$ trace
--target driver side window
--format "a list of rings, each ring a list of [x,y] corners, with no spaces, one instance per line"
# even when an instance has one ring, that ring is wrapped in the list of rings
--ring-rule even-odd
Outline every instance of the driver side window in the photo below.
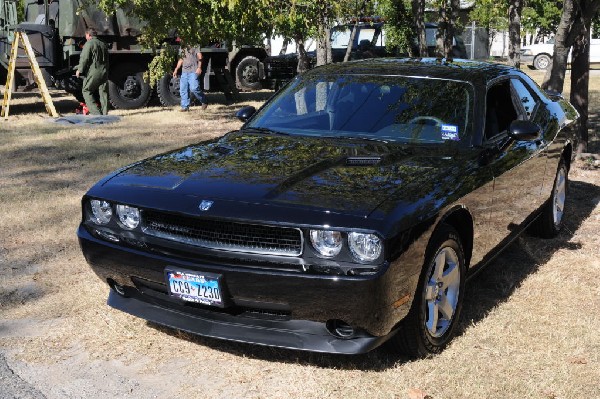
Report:
[[[507,131],[511,123],[518,118],[518,114],[513,103],[513,97],[511,93],[511,87],[510,80],[507,79],[494,85],[488,89],[486,101],[485,140],[491,139],[498,135]]]

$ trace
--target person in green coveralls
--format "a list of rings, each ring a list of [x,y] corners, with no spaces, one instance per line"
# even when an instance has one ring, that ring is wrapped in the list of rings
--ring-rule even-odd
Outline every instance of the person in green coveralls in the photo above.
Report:
[[[87,40],[82,50],[79,64],[77,68],[76,76],[79,78],[80,74],[85,76],[83,82],[82,93],[86,104],[91,114],[101,114],[106,115],[108,112],[108,49],[107,45],[96,37],[97,33],[95,29],[91,28],[86,30],[85,36]],[[97,107],[94,96],[97,92],[102,110]]]

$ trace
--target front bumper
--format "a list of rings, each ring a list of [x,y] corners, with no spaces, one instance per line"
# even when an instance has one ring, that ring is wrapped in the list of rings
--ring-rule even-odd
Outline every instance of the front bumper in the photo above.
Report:
[[[214,313],[209,311],[191,314],[175,307],[148,300],[138,293],[128,289],[127,293],[135,296],[125,298],[111,289],[107,304],[114,308],[155,323],[202,336],[238,342],[316,352],[346,354],[356,354],[365,353],[379,346],[395,334],[395,330],[383,337],[376,337],[366,334],[349,339],[340,339],[330,335],[323,323],[300,320],[277,321],[260,319],[244,318],[223,313]]]
[[[379,275],[355,277],[306,274],[279,270],[254,269],[199,259],[193,260],[122,246],[101,240],[91,235],[84,226],[80,226],[78,232],[79,242],[86,259],[94,271],[103,281],[125,287],[125,297],[111,290],[108,302],[110,306],[153,322],[204,336],[234,341],[309,351],[349,354],[363,353],[372,350],[394,335],[396,325],[408,312],[416,283],[417,277],[398,272],[398,264],[393,264]],[[167,267],[221,275],[227,302],[223,309],[208,306],[184,303],[170,296],[164,280],[164,272]],[[354,328],[355,334],[350,338],[340,338],[329,333],[328,324],[333,320],[340,320]]]

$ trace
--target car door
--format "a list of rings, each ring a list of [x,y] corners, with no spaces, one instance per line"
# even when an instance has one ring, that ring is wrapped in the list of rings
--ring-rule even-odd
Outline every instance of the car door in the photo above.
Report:
[[[486,103],[486,137],[484,145],[490,149],[489,166],[494,178],[492,206],[490,218],[490,239],[495,245],[499,244],[511,234],[520,231],[531,214],[541,205],[547,158],[545,154],[546,143],[542,133],[538,140],[518,141],[509,136],[508,131],[511,123],[515,120],[527,120],[536,121],[544,110],[537,96],[528,89],[519,78],[514,77],[499,81],[488,88]]]

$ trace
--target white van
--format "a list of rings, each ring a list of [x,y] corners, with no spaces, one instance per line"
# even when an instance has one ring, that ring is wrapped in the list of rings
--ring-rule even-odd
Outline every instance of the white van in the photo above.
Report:
[[[537,69],[545,70],[550,64],[554,49],[554,39],[552,38],[546,43],[535,44],[521,47],[521,63]],[[590,50],[590,63],[600,63],[600,39],[591,39]],[[571,59],[571,54],[569,53],[568,63],[570,63]]]

